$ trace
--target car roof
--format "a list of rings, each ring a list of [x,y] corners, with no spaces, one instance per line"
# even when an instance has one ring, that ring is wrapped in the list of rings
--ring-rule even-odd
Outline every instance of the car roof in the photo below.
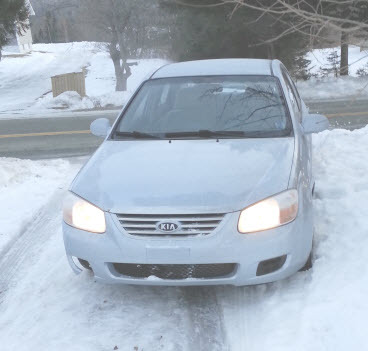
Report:
[[[230,75],[272,75],[272,60],[258,59],[213,59],[211,60],[202,60],[174,63],[163,66],[156,71],[151,77],[151,79],[160,78],[196,76]]]

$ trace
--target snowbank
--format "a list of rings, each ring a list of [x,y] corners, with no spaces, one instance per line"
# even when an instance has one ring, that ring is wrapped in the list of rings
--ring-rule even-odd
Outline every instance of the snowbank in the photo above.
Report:
[[[38,212],[49,200],[58,187],[66,186],[75,172],[68,161],[59,160],[36,161],[7,158],[0,158],[0,252],[8,244],[19,235],[24,226],[37,217]]]
[[[297,351],[323,350],[340,351],[366,349],[366,331],[365,324],[368,308],[368,266],[366,262],[368,255],[368,127],[350,132],[345,130],[326,131],[313,137],[314,153],[314,172],[316,180],[315,211],[315,231],[314,266],[311,271],[300,273],[285,281],[263,286],[235,289],[222,289],[221,294],[227,328],[232,345],[231,350],[264,350]]]
[[[41,114],[48,113],[62,109],[74,110],[98,107],[119,107],[123,105],[143,79],[150,73],[166,63],[166,60],[155,59],[137,60],[138,66],[132,66],[132,75],[128,80],[128,92],[115,93],[115,80],[113,63],[105,49],[103,44],[90,42],[77,42],[75,43],[47,44],[34,44],[32,54],[21,56],[7,56],[7,51],[0,65],[0,115],[5,113],[30,114]],[[87,97],[83,98],[72,92],[67,92],[55,98],[52,97],[51,88],[51,76],[68,73],[81,71],[84,67],[87,71],[86,82],[86,89]]]
[[[330,68],[330,64],[328,61],[328,56],[335,51],[339,54],[341,48],[317,49],[313,50],[304,57],[311,61],[308,67],[308,69],[312,75],[317,76],[307,81],[299,81],[297,84],[303,98],[307,100],[330,99],[345,99],[358,98],[356,99],[368,98],[368,76],[362,77],[357,77],[357,70],[364,68],[368,71],[368,50],[360,51],[360,48],[355,46],[349,46],[349,76],[336,78],[332,75],[325,77],[321,77],[321,70],[325,68]]]
[[[341,77],[337,78],[333,77],[328,77],[319,79],[313,78],[307,81],[298,81],[297,84],[299,91],[304,100],[310,100],[339,99],[368,99],[368,77],[348,77]]]

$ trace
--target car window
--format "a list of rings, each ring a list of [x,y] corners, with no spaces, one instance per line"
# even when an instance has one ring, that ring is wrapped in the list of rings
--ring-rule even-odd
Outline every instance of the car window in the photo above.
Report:
[[[287,70],[282,70],[283,77],[286,85],[287,90],[292,106],[295,115],[298,119],[300,123],[302,122],[301,103],[300,97],[294,84],[290,77],[286,71]]]
[[[300,109],[301,107],[301,99],[297,88],[295,83],[292,78],[288,75],[288,76],[293,88],[293,90],[297,98],[297,102],[298,102]]]
[[[218,76],[214,77],[187,77],[156,79],[147,81],[142,87],[127,109],[117,125],[116,132],[131,132],[135,131],[153,134],[163,137],[168,133],[189,132],[204,130],[217,131],[234,131],[248,133],[262,133],[266,136],[282,136],[291,134],[291,122],[281,94],[281,89],[276,78],[269,76]]]

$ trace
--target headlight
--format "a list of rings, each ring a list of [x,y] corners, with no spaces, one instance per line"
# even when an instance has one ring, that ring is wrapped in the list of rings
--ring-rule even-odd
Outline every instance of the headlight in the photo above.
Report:
[[[256,203],[246,208],[241,212],[238,223],[238,231],[242,233],[250,233],[270,229],[289,223],[295,219],[298,211],[298,193],[296,189],[291,189]]]
[[[106,229],[105,215],[103,211],[90,203],[75,195],[69,193],[66,198],[64,202],[63,214],[63,218],[66,223],[76,228],[95,233],[104,233]]]

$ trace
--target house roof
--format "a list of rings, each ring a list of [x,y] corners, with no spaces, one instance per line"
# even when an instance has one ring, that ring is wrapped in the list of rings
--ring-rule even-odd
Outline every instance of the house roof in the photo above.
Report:
[[[271,66],[272,60],[256,59],[215,59],[211,60],[207,60],[191,61],[169,64],[160,68],[153,74],[151,78],[181,77],[184,76],[200,76],[223,75],[272,75],[272,71]]]

